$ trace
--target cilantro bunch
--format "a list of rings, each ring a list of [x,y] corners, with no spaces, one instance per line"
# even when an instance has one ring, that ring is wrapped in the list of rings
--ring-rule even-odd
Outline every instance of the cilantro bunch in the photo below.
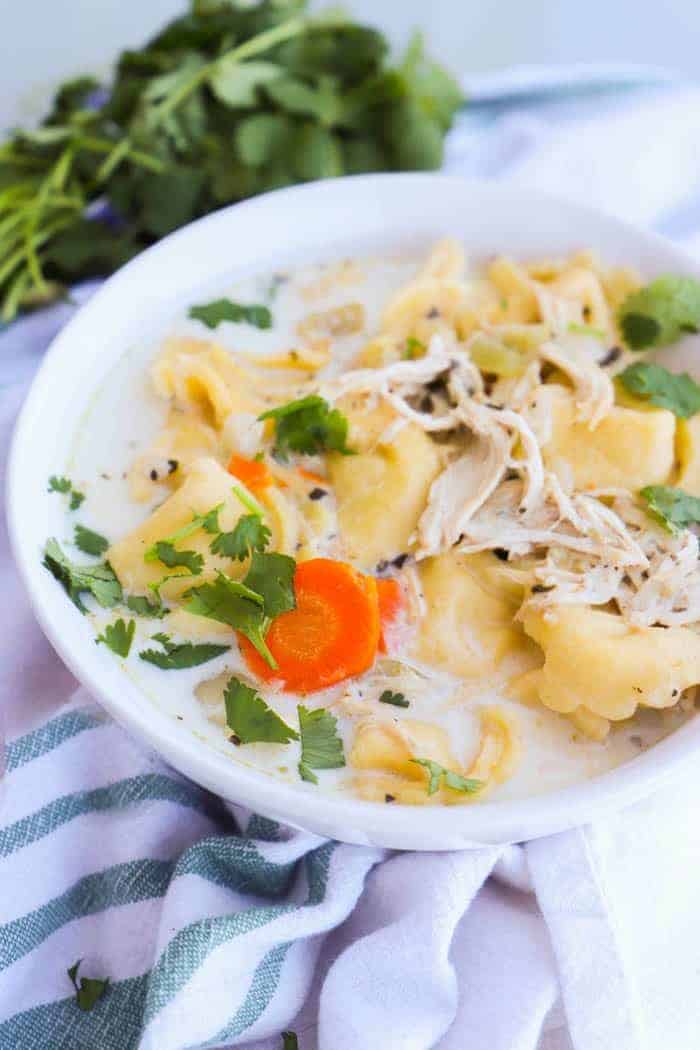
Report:
[[[387,64],[387,43],[381,33],[339,15],[311,17],[306,11],[307,0],[264,0],[252,7],[229,0],[192,0],[191,11],[167,25],[140,50],[122,53],[112,83],[105,88],[89,76],[67,83],[58,91],[49,115],[38,130],[17,130],[0,149],[0,317],[7,322],[20,310],[53,300],[75,279],[110,273],[143,248],[178,227],[229,202],[301,181],[357,172],[437,168],[441,164],[443,139],[462,97],[450,74],[426,58],[417,38],[398,67]]]

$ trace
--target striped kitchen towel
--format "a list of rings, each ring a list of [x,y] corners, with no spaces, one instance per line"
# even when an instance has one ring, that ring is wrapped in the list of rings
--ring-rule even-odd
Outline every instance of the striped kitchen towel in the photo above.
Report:
[[[281,1031],[295,1030],[301,1050],[637,1050],[697,1050],[700,1021],[700,915],[692,874],[700,864],[700,826],[693,806],[699,785],[694,774],[627,812],[586,828],[523,846],[450,854],[397,854],[327,842],[231,807],[178,776],[101,713],[61,665],[36,626],[12,566],[5,534],[0,537],[0,581],[6,621],[0,635],[0,708],[8,743],[0,806],[0,1050],[187,1050],[244,1045],[257,1050],[288,1050]],[[469,84],[474,101],[448,140],[448,170],[533,182],[700,244],[700,89],[653,77],[603,74],[531,71]],[[63,304],[24,319],[0,334],[0,455],[4,458],[11,424],[42,352],[73,308]],[[110,980],[91,1010],[81,1011],[67,971],[80,959],[80,978]],[[93,289],[85,285],[73,294],[81,302]]]

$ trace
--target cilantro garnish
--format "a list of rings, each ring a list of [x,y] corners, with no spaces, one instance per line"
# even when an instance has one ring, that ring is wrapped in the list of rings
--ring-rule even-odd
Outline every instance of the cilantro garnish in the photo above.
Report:
[[[90,593],[102,607],[112,607],[122,599],[122,588],[109,563],[103,562],[95,564],[81,565],[71,561],[65,554],[56,539],[52,538],[47,541],[44,553],[43,564],[62,585],[73,602],[83,612],[87,611],[80,596],[85,593]]]
[[[90,1011],[107,990],[109,983],[109,978],[102,979],[81,977],[78,984],[78,972],[83,959],[79,959],[67,971],[68,976],[72,983],[75,990],[77,1006],[84,1012]]]
[[[170,611],[165,607],[157,595],[155,601],[151,601],[147,596],[132,595],[126,598],[126,604],[130,611],[147,618],[162,618]]]
[[[271,667],[276,669],[277,665],[265,642],[265,636],[274,617],[295,607],[293,580],[296,564],[293,558],[281,554],[253,552],[249,570],[242,584],[219,572],[215,581],[189,590],[186,595],[185,609],[194,614],[210,618],[229,625],[246,636]]]
[[[159,643],[165,651],[161,652],[153,649],[142,650],[139,654],[139,658],[164,670],[177,670],[191,668],[209,661],[229,651],[230,646],[214,644],[173,643],[168,635],[160,632],[152,636],[153,640]]]
[[[370,171],[440,168],[444,137],[463,98],[456,80],[424,55],[420,38],[412,44],[403,63],[392,63],[387,41],[379,31],[345,19],[320,19],[305,0],[262,0],[256,4],[211,0],[193,0],[187,13],[166,25],[140,48],[126,52],[109,76],[109,92],[89,76],[60,86],[42,126],[14,131],[3,145],[0,161],[0,184],[14,212],[0,227],[0,320],[9,322],[20,310],[56,299],[78,279],[108,275],[148,244],[222,205],[301,180]],[[98,198],[126,221],[116,224],[93,215]]]
[[[244,744],[256,742],[287,743],[291,740],[299,739],[298,733],[284,722],[282,718],[270,708],[254,688],[249,687],[235,677],[231,677],[228,682],[224,694],[227,727],[231,730],[239,743]]]
[[[192,534],[200,529],[204,529],[207,533],[214,534],[219,532],[218,516],[224,505],[222,502],[204,514],[194,516],[191,521],[171,535],[165,537],[147,549],[144,555],[144,560],[148,562],[162,559],[158,551],[159,546],[163,544],[171,546],[183,539],[187,538]]]
[[[648,513],[665,527],[669,531],[675,533],[693,524],[700,522],[700,498],[695,497],[677,488],[658,485],[644,487],[640,492],[641,497],[646,501]]]
[[[295,1032],[290,1030],[287,1030],[282,1032],[283,1045],[282,1050],[299,1050],[298,1038]]]
[[[384,703],[403,708],[407,708],[410,706],[403,693],[395,693],[390,690],[384,690],[379,698],[379,702]]]
[[[103,633],[97,636],[96,642],[106,644],[115,654],[124,658],[128,657],[135,631],[135,622],[132,618],[127,624],[121,617],[113,624],[106,625]]]
[[[75,526],[74,539],[74,543],[80,550],[89,555],[98,556],[102,555],[109,547],[109,542],[105,537],[79,524]]]
[[[272,316],[268,306],[251,304],[247,305],[234,302],[227,298],[222,298],[206,304],[191,307],[189,311],[189,317],[200,321],[205,324],[208,328],[213,329],[225,321],[236,323],[247,323],[260,329],[269,329],[272,325]]]
[[[240,517],[233,530],[227,533],[220,533],[212,542],[210,546],[212,553],[242,561],[255,551],[263,551],[269,542],[271,534],[270,530],[261,520],[258,514],[250,514]]]
[[[296,565],[294,559],[286,555],[275,552],[263,553],[255,551],[252,556],[248,572],[243,583],[263,598],[265,616],[271,619],[296,607],[293,582]]]
[[[667,275],[658,278],[643,288],[627,296],[620,308],[618,318],[625,340],[631,349],[638,350],[669,345],[677,341],[686,332],[697,332],[700,328],[700,282],[693,278]]]
[[[412,360],[424,355],[426,351],[426,347],[424,343],[416,338],[411,336],[406,339],[405,349],[402,357],[407,360]]]
[[[429,774],[427,790],[428,795],[432,795],[438,791],[442,782],[443,786],[464,793],[475,793],[483,787],[483,782],[475,779],[469,779],[447,769],[435,761],[427,759],[411,759],[412,762],[425,768]]]
[[[574,322],[570,322],[567,327],[568,333],[588,336],[603,341],[607,339],[607,334],[604,330],[591,325]]]
[[[668,409],[680,418],[689,418],[700,411],[700,386],[686,373],[674,373],[659,365],[642,362],[636,362],[625,369],[617,378],[629,392],[659,407]]]
[[[245,635],[272,668],[276,668],[277,664],[265,643],[265,637],[271,621],[265,616],[262,597],[222,573],[218,573],[216,580],[187,591],[184,608],[190,613],[215,620],[226,624]]]
[[[66,476],[51,476],[49,479],[48,492],[58,492],[62,494],[70,494],[69,505],[69,510],[77,510],[81,505],[85,499],[85,495],[74,488],[71,481]]]
[[[347,447],[348,422],[345,416],[337,409],[331,409],[326,400],[317,395],[311,395],[270,410],[258,416],[260,420],[272,419],[275,424],[275,440],[274,453],[282,459],[286,459],[289,451],[310,454],[329,451],[335,451],[345,454],[352,454],[352,450]]]
[[[311,770],[318,769],[331,769],[346,766],[342,741],[337,733],[337,719],[324,708],[310,710],[302,705],[298,705],[298,711],[301,739],[301,758],[298,768],[301,778],[317,785],[318,779]]]
[[[204,562],[203,556],[199,553],[191,550],[177,550],[172,543],[165,541],[158,541],[154,546],[158,559],[169,568],[186,567],[191,575],[197,575],[201,574]]]

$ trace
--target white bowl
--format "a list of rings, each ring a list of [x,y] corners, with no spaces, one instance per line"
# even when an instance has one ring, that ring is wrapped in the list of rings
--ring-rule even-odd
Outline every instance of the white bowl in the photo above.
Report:
[[[303,261],[422,246],[447,233],[459,237],[474,254],[554,255],[586,246],[611,263],[635,265],[648,277],[670,271],[700,275],[699,266],[666,241],[588,209],[512,185],[480,183],[441,175],[406,174],[358,176],[282,190],[226,209],[182,229],[139,256],[111,278],[55,339],[32,386],[17,425],[9,464],[8,515],[13,550],[38,620],[50,641],[73,673],[126,729],[156,748],[173,767],[222,797],[243,804],[266,816],[349,842],[410,849],[452,849],[523,840],[562,830],[634,801],[656,788],[700,751],[700,721],[693,720],[647,752],[614,771],[567,789],[516,801],[497,801],[443,808],[377,804],[326,794],[305,783],[295,788],[236,763],[194,736],[188,729],[148,701],[102,646],[95,646],[90,622],[69,604],[62,589],[40,564],[45,538],[60,529],[62,511],[46,491],[45,478],[62,472],[75,431],[92,395],[127,346],[158,332],[160,326],[205,286]]]

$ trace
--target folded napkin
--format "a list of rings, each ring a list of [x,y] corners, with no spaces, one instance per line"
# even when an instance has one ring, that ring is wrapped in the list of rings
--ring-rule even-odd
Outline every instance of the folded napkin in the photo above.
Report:
[[[6,769],[0,813],[0,1050],[163,1050],[244,1045],[260,1050],[282,1050],[282,1029],[295,1030],[301,1050],[573,1050],[697,1050],[700,1027],[700,911],[693,882],[700,858],[700,826],[693,808],[700,777],[689,772],[651,799],[593,825],[523,845],[446,854],[401,854],[328,842],[229,806],[180,777],[104,715],[57,660],[33,619],[1,536],[0,569],[8,621],[0,637],[0,693],[7,740]],[[700,91],[648,70],[527,70],[469,84],[472,103],[450,136],[446,166],[449,171],[526,181],[599,206],[700,245]],[[4,460],[11,424],[44,348],[73,309],[65,304],[20,321],[0,334],[0,445]],[[66,970],[82,957],[80,976],[111,979],[107,991],[90,1012],[79,1011]],[[85,284],[74,293],[79,303],[95,288]]]

